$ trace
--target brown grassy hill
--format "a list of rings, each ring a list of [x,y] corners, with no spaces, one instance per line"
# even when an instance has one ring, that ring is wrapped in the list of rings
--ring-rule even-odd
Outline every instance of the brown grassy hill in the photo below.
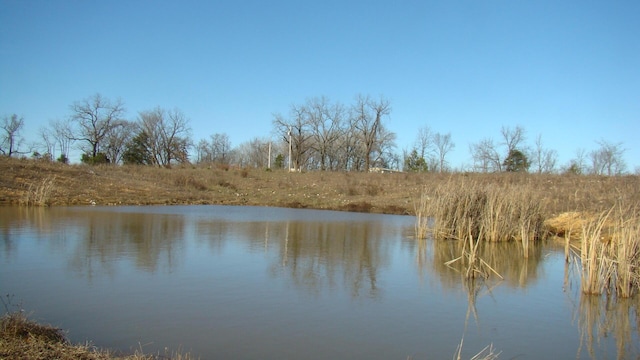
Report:
[[[522,174],[479,174],[467,173],[445,174],[330,172],[289,173],[283,170],[241,169],[198,166],[182,166],[169,169],[144,166],[104,166],[70,165],[25,159],[0,157],[0,205],[93,205],[210,204],[254,205],[326,209],[399,214],[414,214],[414,206],[423,191],[453,178],[465,178],[470,182],[522,186],[532,191],[550,215],[568,211],[600,211],[612,206],[618,199],[624,198],[630,203],[640,203],[640,181],[638,176],[607,177]]]

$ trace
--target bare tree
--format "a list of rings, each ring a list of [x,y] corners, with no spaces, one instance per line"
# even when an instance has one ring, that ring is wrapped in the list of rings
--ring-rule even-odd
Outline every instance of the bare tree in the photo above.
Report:
[[[307,108],[303,106],[292,105],[290,111],[290,118],[288,119],[279,114],[274,115],[273,124],[276,132],[282,140],[290,146],[291,150],[291,160],[295,169],[299,170],[306,165],[311,148],[310,143],[311,135],[309,119],[307,115]]]
[[[200,140],[197,147],[197,161],[203,163],[210,163],[229,164],[231,152],[231,144],[228,135],[223,133],[217,133],[210,136],[210,142],[205,139]]]
[[[170,112],[158,107],[153,110],[148,111],[144,111],[139,114],[139,120],[138,124],[140,132],[145,134],[146,140],[145,148],[149,151],[149,155],[154,165],[169,167],[173,162],[183,163],[188,162],[188,149],[191,145],[190,130],[186,116],[179,110],[175,109]]]
[[[326,97],[309,99],[305,107],[308,119],[310,129],[311,141],[310,145],[315,154],[314,155],[318,160],[320,170],[333,169],[337,162],[337,156],[336,152],[338,139],[342,136],[343,132],[342,126],[346,112],[344,106],[339,103],[331,104]]]
[[[482,172],[495,171],[502,172],[505,166],[505,161],[510,162],[510,158],[515,154],[525,156],[524,161],[529,162],[525,154],[527,151],[522,144],[525,140],[525,131],[521,126],[517,126],[513,129],[503,126],[501,130],[502,141],[498,145],[504,146],[504,152],[500,151],[492,139],[486,138],[475,144],[470,144],[470,150],[474,163],[474,167]]]
[[[338,141],[338,146],[339,158],[337,168],[347,171],[360,171],[364,166],[364,147],[362,144],[362,139],[356,131],[355,117],[349,115],[347,125],[344,129],[342,136]]]
[[[607,175],[609,176],[622,174],[626,169],[626,164],[623,158],[624,150],[622,147],[622,143],[613,144],[604,140],[598,141],[600,148],[591,152],[590,157],[592,161],[592,173],[599,175]]]
[[[101,146],[104,140],[113,129],[121,125],[122,117],[125,111],[123,103],[119,100],[112,102],[98,93],[86,99],[76,102],[70,106],[71,114],[70,120],[77,126],[74,132],[74,140],[81,141],[89,145],[83,149],[88,156],[94,159],[101,150]]]
[[[502,171],[502,161],[499,153],[493,140],[489,138],[485,138],[478,143],[470,145],[470,150],[474,163],[474,167],[477,171],[488,172]]]
[[[230,155],[232,148],[231,143],[227,134],[223,133],[216,133],[211,136],[211,140],[212,158],[213,161],[222,164],[228,164],[230,160]]]
[[[435,146],[436,155],[438,160],[438,169],[440,173],[446,170],[448,166],[447,167],[446,157],[449,152],[455,148],[455,144],[451,138],[451,133],[443,134],[437,133],[433,135],[433,142]]]
[[[379,131],[378,139],[376,147],[372,153],[373,156],[370,164],[377,167],[398,169],[400,160],[395,151],[396,146],[395,142],[396,138],[396,134],[387,130],[385,126],[381,124]]]
[[[126,149],[126,145],[131,141],[135,133],[136,128],[136,124],[132,122],[124,120],[119,120],[119,126],[114,126],[112,130],[107,135],[105,138],[106,148],[105,153],[110,161],[114,164],[122,163],[122,157]]]
[[[501,129],[501,134],[503,138],[502,145],[506,146],[505,156],[511,153],[515,150],[524,150],[521,145],[525,140],[525,130],[521,126],[517,126],[513,129],[503,126]]]
[[[419,157],[426,160],[434,151],[434,135],[431,129],[427,126],[419,129],[415,142],[415,146],[417,153]]]
[[[57,160],[66,164],[69,160],[69,156],[71,147],[75,141],[73,131],[70,121],[56,120],[50,123],[52,133],[51,133],[59,149],[60,154]]]
[[[567,173],[579,175],[584,173],[586,169],[586,164],[585,166],[586,158],[586,153],[584,149],[578,149],[576,152],[576,157],[570,160],[568,164],[564,166],[562,172]]]
[[[41,127],[38,131],[38,135],[42,141],[40,148],[43,152],[42,157],[47,160],[51,161],[54,159],[56,142],[51,130],[45,127]]]
[[[352,112],[355,128],[361,138],[364,152],[364,170],[367,171],[370,169],[372,162],[377,156],[373,153],[383,148],[381,141],[385,140],[381,135],[383,117],[388,116],[391,111],[391,106],[389,101],[381,97],[378,101],[373,100],[368,96],[359,95],[356,99],[356,103],[353,105]]]
[[[196,146],[196,162],[199,163],[208,163],[212,162],[212,157],[210,149],[210,145],[208,141],[205,139],[201,139]]]
[[[531,157],[532,159],[532,163],[536,168],[538,174],[545,173],[550,173],[554,171],[556,166],[557,158],[557,152],[552,149],[545,149],[543,145],[541,135],[538,135],[535,144],[535,148]]]
[[[1,153],[10,157],[14,154],[18,152],[18,147],[22,140],[20,136],[20,132],[24,125],[24,119],[13,113],[12,115],[3,117],[2,122],[0,125],[2,132],[0,139],[0,151]]]
[[[242,167],[248,167],[263,168],[267,166],[268,160],[268,149],[269,141],[265,139],[254,138],[249,141],[242,143],[238,146],[236,153],[236,163]]]

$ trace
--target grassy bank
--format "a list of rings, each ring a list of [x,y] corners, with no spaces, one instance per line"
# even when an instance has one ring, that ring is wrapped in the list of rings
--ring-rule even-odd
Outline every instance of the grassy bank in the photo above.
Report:
[[[448,182],[454,181],[488,185],[500,189],[508,187],[525,191],[530,195],[530,200],[540,205],[546,218],[568,211],[600,211],[611,208],[622,195],[632,203],[640,203],[640,180],[638,176],[609,177],[521,174],[489,174],[461,173],[449,174],[325,172],[290,173],[283,170],[242,169],[190,166],[169,169],[144,166],[95,166],[73,165],[0,157],[0,205],[139,205],[206,204],[256,205],[340,210],[397,214],[415,214],[415,206],[424,189],[431,191]]]

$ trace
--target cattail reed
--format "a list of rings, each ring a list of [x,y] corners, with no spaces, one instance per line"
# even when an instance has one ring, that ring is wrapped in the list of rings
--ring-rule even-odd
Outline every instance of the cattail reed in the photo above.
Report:
[[[435,239],[454,239],[466,241],[473,239],[492,242],[517,240],[522,242],[524,257],[528,256],[530,242],[541,239],[543,235],[543,227],[542,204],[532,195],[530,190],[523,186],[487,184],[458,178],[447,182],[431,190],[424,188],[421,197],[429,199],[420,202],[420,208],[415,211],[420,214],[416,227],[416,236],[423,236],[430,232]],[[434,221],[428,222],[422,219],[427,215],[432,216]]]

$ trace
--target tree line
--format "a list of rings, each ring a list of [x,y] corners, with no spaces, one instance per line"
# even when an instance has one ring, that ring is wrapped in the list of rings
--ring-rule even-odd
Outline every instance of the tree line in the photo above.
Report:
[[[389,169],[418,172],[433,171],[444,172],[455,171],[446,158],[455,147],[451,134],[434,133],[428,126],[419,129],[413,145],[399,154],[396,148],[396,135],[386,127],[392,111],[391,101],[382,96],[376,98],[366,95],[358,95],[349,105],[323,97],[308,98],[304,103],[291,105],[286,114],[274,113],[272,121],[274,140],[267,138],[255,138],[234,147],[225,133],[215,133],[194,144],[188,117],[179,109],[166,109],[159,107],[139,112],[135,120],[125,120],[126,111],[122,100],[110,100],[99,93],[69,105],[69,115],[64,120],[55,120],[39,130],[39,141],[25,146],[21,133],[25,119],[16,115],[4,116],[0,124],[0,154],[7,156],[31,156],[35,158],[68,163],[71,149],[81,150],[81,162],[89,164],[133,164],[163,167],[192,162],[199,164],[214,164],[224,166],[288,168],[298,171],[370,171],[374,169]],[[473,165],[462,170],[480,172],[522,172],[615,175],[626,173],[622,144],[598,141],[599,147],[592,151],[578,150],[575,157],[563,166],[559,166],[557,152],[544,146],[540,134],[536,137],[533,146],[528,145],[525,129],[519,125],[514,128],[502,127],[497,141],[492,138],[485,138],[468,146]]]

